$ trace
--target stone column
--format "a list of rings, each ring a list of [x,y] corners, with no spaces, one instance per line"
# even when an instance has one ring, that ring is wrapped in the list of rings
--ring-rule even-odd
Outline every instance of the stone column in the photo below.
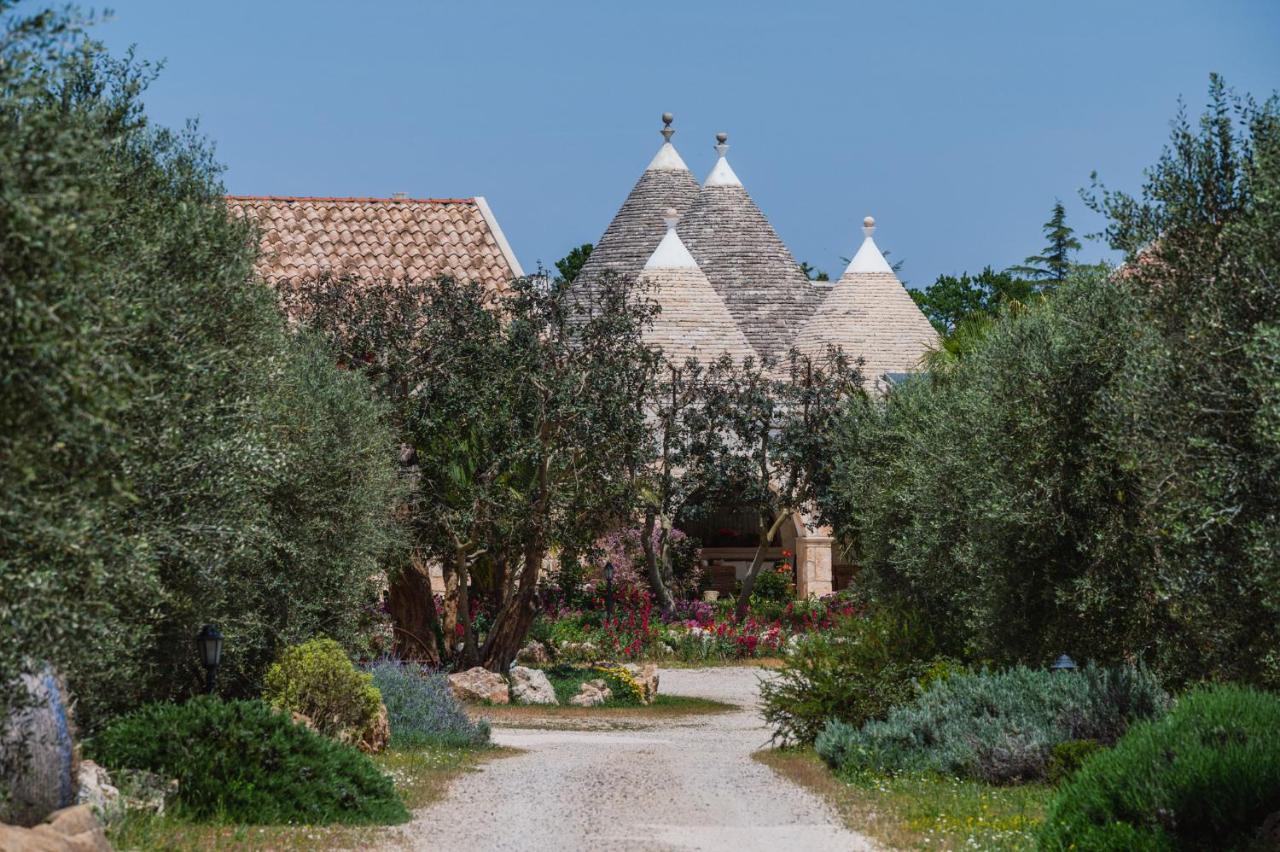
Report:
[[[805,530],[796,541],[797,579],[797,597],[802,599],[811,596],[821,596],[829,594],[833,591],[833,537],[817,531]]]

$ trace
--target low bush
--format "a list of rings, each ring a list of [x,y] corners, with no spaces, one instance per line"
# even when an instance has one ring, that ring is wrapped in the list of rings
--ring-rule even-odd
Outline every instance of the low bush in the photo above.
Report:
[[[387,709],[391,733],[391,745],[396,748],[411,748],[427,745],[464,746],[479,746],[489,743],[490,731],[487,721],[472,722],[448,688],[446,675],[392,660],[383,660],[372,666],[371,675]]]
[[[811,743],[827,723],[834,720],[857,726],[866,721],[883,717],[891,708],[912,698],[917,692],[916,681],[928,668],[934,644],[926,631],[908,617],[882,612],[867,616],[848,617],[836,623],[830,632],[807,635],[786,657],[776,676],[761,681],[761,694],[764,718],[773,728],[774,742]]]
[[[1045,779],[1053,746],[1072,740],[1091,739],[1107,745],[1114,743],[1132,722],[1160,716],[1168,706],[1168,697],[1146,669],[1086,667],[1080,673],[1068,675],[1019,667],[996,672],[964,673],[937,680],[913,701],[890,710],[883,721],[870,721],[859,729],[845,724],[829,725],[815,744],[829,765],[846,772],[870,771],[884,773],[930,772],[1000,784]]]
[[[1050,850],[1207,849],[1274,848],[1276,826],[1271,826],[1272,837],[1262,837],[1264,823],[1280,809],[1280,696],[1239,687],[1221,685],[1185,695],[1165,718],[1136,726],[1111,750],[1091,756],[1051,802],[1041,834],[1041,847]]]
[[[304,715],[318,732],[347,743],[359,743],[376,722],[379,715],[382,699],[369,674],[357,670],[338,642],[320,637],[286,649],[268,671],[265,678],[264,699],[274,707]]]
[[[1076,772],[1089,756],[1104,749],[1103,745],[1096,740],[1090,739],[1075,739],[1056,744],[1051,749],[1047,766],[1047,780],[1054,785],[1060,784]]]
[[[289,716],[258,700],[223,702],[213,697],[201,697],[181,705],[166,703],[151,704],[117,719],[85,744],[86,755],[110,769],[141,769],[179,780],[177,807],[181,815],[196,819],[262,824],[285,823],[394,823],[409,818],[390,778],[382,774],[367,756],[292,722]]]

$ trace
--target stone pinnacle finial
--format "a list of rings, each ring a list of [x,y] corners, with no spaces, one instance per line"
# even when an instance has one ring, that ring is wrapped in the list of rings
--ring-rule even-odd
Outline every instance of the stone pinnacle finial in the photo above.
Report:
[[[664,112],[662,115],[662,119],[664,126],[661,132],[665,142],[669,142],[674,130],[671,126],[673,119],[673,114],[669,112]]]
[[[675,228],[679,220],[679,215],[677,209],[674,207],[668,207],[664,212],[664,221],[668,229],[670,230]]]
[[[715,137],[717,142],[715,149],[719,157],[724,157],[729,147],[727,143],[728,134],[724,132],[718,132]]]
[[[870,238],[876,229],[874,217],[868,216],[863,219],[863,232],[866,237]]]

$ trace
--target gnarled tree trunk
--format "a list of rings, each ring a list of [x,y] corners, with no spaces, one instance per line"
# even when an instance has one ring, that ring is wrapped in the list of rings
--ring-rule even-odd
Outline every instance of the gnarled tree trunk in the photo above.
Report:
[[[441,635],[427,566],[415,556],[389,578],[388,604],[395,631],[393,649],[397,658],[422,662],[432,666],[439,666],[441,662]]]

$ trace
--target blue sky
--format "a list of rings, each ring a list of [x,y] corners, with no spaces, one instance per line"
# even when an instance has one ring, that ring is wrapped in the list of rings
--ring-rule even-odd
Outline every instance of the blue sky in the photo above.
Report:
[[[660,113],[675,112],[676,145],[700,181],[713,165],[714,132],[730,133],[730,162],[796,257],[837,274],[862,239],[857,225],[869,213],[879,221],[878,243],[906,262],[902,275],[914,286],[927,286],[938,274],[1013,264],[1042,246],[1040,228],[1056,196],[1068,204],[1069,220],[1082,233],[1099,229],[1077,196],[1093,169],[1113,188],[1135,189],[1164,142],[1180,95],[1198,112],[1211,70],[1223,73],[1232,87],[1261,96],[1280,87],[1280,1],[1068,2],[754,2],[322,2],[119,0],[95,34],[117,50],[136,43],[140,57],[167,63],[146,99],[153,119],[172,126],[194,117],[215,142],[229,191],[240,194],[486,196],[525,268],[551,263],[576,244],[595,241],[660,143]],[[1085,259],[1106,256],[1098,243],[1086,243]]]

